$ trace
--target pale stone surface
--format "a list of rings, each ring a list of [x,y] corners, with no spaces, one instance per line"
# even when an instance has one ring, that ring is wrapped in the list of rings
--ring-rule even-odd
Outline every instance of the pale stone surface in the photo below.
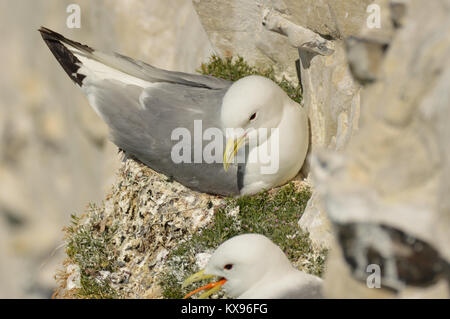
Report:
[[[296,24],[281,16],[281,13],[271,8],[265,8],[262,13],[262,23],[266,29],[284,35],[288,38],[290,45],[301,50],[321,55],[328,56],[334,52],[331,42],[326,40],[318,34],[308,29]]]
[[[450,220],[449,177],[450,164],[448,147],[450,139],[448,120],[450,112],[450,1],[439,0],[434,2],[410,1],[407,5],[407,15],[402,28],[397,29],[379,69],[379,80],[365,88],[362,97],[362,115],[360,132],[355,136],[343,155],[329,154],[319,154],[314,161],[314,178],[318,191],[323,199],[328,214],[338,230],[349,224],[354,224],[357,231],[369,223],[375,231],[372,236],[366,232],[357,233],[353,240],[359,243],[361,251],[369,249],[380,253],[390,263],[406,257],[409,268],[419,267],[415,275],[431,274],[435,270],[444,269],[432,277],[437,280],[432,284],[426,284],[424,278],[414,283],[406,281],[396,296],[402,298],[417,297],[422,298],[429,297],[448,298],[448,264],[450,260],[449,238]],[[340,254],[343,249],[335,249],[328,261],[326,288],[328,297],[350,297],[355,296],[376,297],[381,291],[367,288],[363,282],[357,283],[363,291],[355,293],[350,274],[343,275],[343,269],[348,267]],[[381,230],[386,226],[406,234],[408,241],[402,244],[385,239],[386,233]],[[343,251],[355,255],[361,253],[344,247]],[[344,231],[343,235],[351,236]]]
[[[55,249],[61,244],[63,226],[68,224],[70,214],[82,212],[88,202],[100,202],[111,185],[120,162],[116,147],[107,141],[107,127],[91,109],[82,93],[68,78],[43,42],[37,30],[42,24],[69,37],[102,50],[113,50],[161,67],[172,70],[192,72],[211,55],[211,47],[189,0],[133,0],[129,1],[83,0],[76,1],[81,6],[81,29],[67,29],[66,24],[66,7],[75,1],[64,0],[11,1],[0,0],[0,13],[3,45],[0,54],[2,73],[0,82],[0,185],[0,297],[49,297],[55,284],[53,277],[56,265],[61,263],[63,248]]]
[[[341,151],[345,149],[359,126],[361,89],[350,72],[348,64],[348,55],[344,39],[362,34],[368,34],[377,39],[390,39],[393,29],[389,18],[388,1],[381,0],[372,2],[366,1],[334,1],[322,2],[323,6],[329,8],[329,14],[318,16],[316,22],[319,26],[306,22],[303,26],[308,27],[317,32],[333,37],[333,45],[334,53],[325,57],[318,56],[299,47],[301,80],[303,89],[303,103],[308,108],[311,128],[311,137],[310,154],[323,148]],[[324,211],[316,207],[321,207],[320,197],[313,195],[299,224],[302,229],[309,231],[314,243],[319,246],[329,248],[331,243],[330,238],[331,228]],[[379,5],[381,15],[380,22],[381,28],[369,29],[367,25],[367,20],[370,16],[367,10],[369,3]],[[320,25],[331,25],[335,27],[334,31],[320,29]],[[309,168],[306,164],[302,170],[305,173],[309,172]],[[305,23],[303,19],[296,20]]]
[[[309,236],[313,244],[318,248],[329,248],[332,241],[333,235],[331,224],[326,215],[321,203],[320,199],[317,199],[318,195],[314,192],[308,202],[308,206],[303,215],[300,219],[298,223],[301,229],[305,230],[309,232]]]
[[[296,80],[296,73],[295,62],[298,58],[297,51],[289,45],[283,36],[266,30],[262,24],[262,12],[267,1],[263,1],[259,2],[246,0],[222,1],[218,0],[192,0],[204,28],[207,33],[216,54],[223,57],[242,56],[256,66],[262,68],[273,67],[277,74],[284,74],[288,79]],[[283,0],[278,0],[273,2],[281,11],[291,10],[291,6],[288,6]]]
[[[359,125],[360,99],[360,89],[352,77],[347,66],[344,46],[342,42],[336,42],[334,46],[335,51],[331,56],[325,57],[317,56],[311,59],[311,53],[300,51],[302,82],[304,92],[303,96],[305,106],[308,107],[311,130],[311,137],[310,154],[318,149],[325,148],[341,151],[346,147]],[[313,195],[309,202],[304,214],[299,222],[301,228],[310,232],[313,243],[329,249],[330,243],[328,235],[331,231],[325,212],[316,207],[321,207],[320,198]],[[308,172],[310,167],[306,166],[301,170]]]

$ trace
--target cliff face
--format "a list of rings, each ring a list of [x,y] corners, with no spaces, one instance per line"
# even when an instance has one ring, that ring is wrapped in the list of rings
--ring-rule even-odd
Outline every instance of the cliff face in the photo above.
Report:
[[[61,273],[58,297],[180,297],[179,285],[186,275],[204,264],[210,252],[228,236],[245,231],[274,233],[280,228],[278,243],[299,268],[315,274],[322,274],[325,247],[329,249],[325,278],[327,297],[448,297],[448,278],[450,213],[450,162],[449,146],[450,66],[450,0],[437,0],[432,2],[391,0],[368,1],[251,0],[194,0],[193,4],[200,20],[188,38],[183,22],[197,19],[188,3],[182,12],[175,3],[136,1],[116,3],[101,1],[85,3],[91,16],[82,30],[90,43],[119,51],[169,69],[163,62],[172,61],[173,69],[192,71],[200,64],[198,58],[210,52],[200,27],[201,22],[215,52],[223,57],[240,55],[259,68],[273,67],[278,77],[285,76],[295,84],[299,76],[303,91],[303,104],[308,109],[311,128],[311,167],[307,164],[302,170],[312,188],[312,196],[303,182],[238,202],[221,199],[193,192],[130,160],[122,164],[116,181],[104,204],[92,207],[68,229],[66,243],[68,257]],[[34,240],[41,224],[53,223],[52,214],[77,210],[86,203],[101,198],[100,189],[110,182],[101,173],[108,158],[117,158],[114,147],[105,142],[104,126],[92,114],[86,102],[78,108],[58,108],[57,115],[70,122],[52,122],[55,100],[66,106],[66,95],[82,101],[81,94],[63,84],[68,82],[63,73],[52,75],[45,90],[35,88],[43,81],[33,75],[60,71],[46,50],[42,50],[46,63],[29,63],[27,80],[6,81],[2,97],[8,105],[31,105],[35,110],[11,115],[1,124],[20,131],[10,135],[3,129],[2,163],[9,163],[0,180],[4,192],[0,194],[0,208],[6,218],[8,238],[29,238],[12,246],[0,246],[11,255],[11,247],[28,247],[21,254],[37,251],[33,261],[41,260],[54,244],[56,232],[45,237],[46,245]],[[366,263],[388,265],[389,271],[383,268],[381,284],[389,283],[394,290],[368,289]],[[313,54],[304,39],[312,31],[333,54]],[[55,187],[39,188],[42,193],[33,196],[36,187],[49,179],[48,171],[59,178],[62,191]],[[371,23],[369,5],[378,5],[380,27],[370,28]],[[35,61],[34,49],[25,56],[12,59],[12,66],[21,69],[24,61]],[[59,144],[62,161],[57,161],[49,150]],[[161,60],[151,60],[149,48],[161,54]],[[171,23],[163,24],[163,12],[173,18]],[[162,37],[167,37],[167,44],[154,48]],[[45,143],[40,140],[42,132],[50,132]],[[74,199],[77,188],[86,191]],[[75,32],[66,35],[82,40]],[[46,249],[34,249],[30,242]],[[41,170],[34,169],[38,158]],[[8,91],[28,93],[12,95]],[[73,163],[85,163],[81,169]],[[42,218],[36,211],[48,214]]]
[[[335,227],[339,244],[343,249],[333,249],[329,261],[327,287],[330,296],[356,297],[393,296],[388,291],[368,289],[364,281],[357,282],[353,278],[361,279],[361,264],[382,262],[384,266],[381,282],[391,286],[399,297],[449,297],[449,238],[450,222],[449,197],[443,195],[449,188],[448,172],[450,167],[448,125],[444,124],[450,112],[450,22],[450,1],[435,1],[431,3],[420,1],[390,1],[391,16],[396,27],[391,36],[383,39],[379,34],[363,33],[364,39],[358,39],[349,45],[349,60],[354,69],[363,69],[366,58],[366,74],[373,74],[373,79],[364,86],[361,97],[361,128],[343,154],[319,154],[319,160],[322,164],[317,165],[313,172],[327,212]],[[380,44],[386,44],[379,55],[366,56],[368,46],[373,53]],[[355,259],[362,258],[352,266],[348,266]],[[342,277],[343,269],[348,275]]]

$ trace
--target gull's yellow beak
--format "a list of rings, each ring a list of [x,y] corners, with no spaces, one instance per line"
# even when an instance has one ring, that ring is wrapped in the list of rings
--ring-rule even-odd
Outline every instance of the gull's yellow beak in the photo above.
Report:
[[[225,284],[226,280],[227,279],[222,279],[218,281],[213,283],[210,283],[195,290],[187,294],[184,298],[185,299],[189,298],[189,297],[198,292],[203,290],[207,290],[206,292],[199,296],[199,299],[205,299],[216,292],[220,290],[223,284]],[[201,270],[188,278],[184,281],[182,287],[184,288],[190,284],[204,279],[207,279],[215,277],[214,275],[204,275],[204,270]]]
[[[229,138],[227,141],[226,147],[223,156],[223,163],[225,171],[228,171],[228,169],[238,151],[245,143],[246,138],[246,134],[243,135],[243,136],[236,139],[234,138]]]

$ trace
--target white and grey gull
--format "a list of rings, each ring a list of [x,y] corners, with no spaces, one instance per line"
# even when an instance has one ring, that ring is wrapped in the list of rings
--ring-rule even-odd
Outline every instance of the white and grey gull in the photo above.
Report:
[[[268,238],[259,234],[242,234],[234,237],[224,242],[218,247],[210,258],[204,270],[194,274],[185,280],[183,287],[204,279],[215,277],[220,278],[216,282],[200,287],[184,297],[189,297],[195,293],[206,290],[199,298],[206,298],[223,288],[229,296],[241,299],[315,299],[322,298],[322,279],[318,277],[305,273],[294,268],[282,250]]]
[[[204,75],[167,71],[116,53],[106,54],[69,39],[43,26],[39,31],[51,51],[68,75],[81,89],[88,99],[90,105],[109,127],[112,142],[128,155],[135,158],[156,171],[170,177],[193,190],[218,195],[241,195],[252,194],[284,184],[296,176],[303,164],[308,149],[309,133],[306,111],[295,102],[274,82],[262,76],[249,76],[234,82]],[[210,128],[218,128],[224,132],[226,128],[242,128],[240,136],[223,137],[223,162],[190,161],[178,163],[171,158],[175,142],[170,138],[175,129],[184,128],[194,133],[194,121],[201,121],[203,130]],[[277,143],[277,168],[274,172],[264,173],[262,168],[268,165],[267,161],[259,158],[260,151],[264,149],[273,150],[273,142]],[[267,129],[267,136],[255,144],[249,143],[251,132],[262,128]],[[247,148],[245,163],[235,163],[236,151]],[[190,148],[192,159],[196,150],[193,142]],[[278,129],[276,134],[272,134],[272,129]]]

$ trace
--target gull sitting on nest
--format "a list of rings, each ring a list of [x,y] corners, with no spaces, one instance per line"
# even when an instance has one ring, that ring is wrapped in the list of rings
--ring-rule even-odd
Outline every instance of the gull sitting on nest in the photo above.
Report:
[[[158,172],[170,177],[191,189],[210,194],[225,195],[241,195],[252,194],[284,184],[296,176],[302,166],[306,156],[309,142],[309,131],[306,111],[289,97],[281,88],[269,79],[259,76],[248,76],[234,83],[209,76],[166,71],[119,54],[106,54],[74,41],[46,28],[40,28],[41,35],[51,51],[68,75],[82,90],[93,108],[109,127],[112,141],[129,156],[138,160]],[[223,134],[218,138],[221,146],[214,153],[214,161],[205,160],[204,155],[207,149],[203,149],[202,140],[212,140],[213,136],[206,136],[206,129],[212,129],[222,133],[227,129],[241,129],[240,134]],[[194,136],[194,142],[182,148],[187,160],[174,159],[174,134],[178,128]],[[266,129],[266,136],[259,136],[254,144],[249,142],[260,129]],[[236,163],[236,155],[239,149],[248,151],[240,163]],[[201,123],[202,131],[199,140],[195,138],[196,123]],[[260,156],[265,153],[270,156]]]
[[[231,238],[219,246],[211,257],[205,269],[191,276],[183,282],[183,287],[203,279],[218,277],[219,281],[199,288],[185,296],[185,299],[200,291],[208,290],[199,297],[206,298],[219,290],[223,287],[229,296],[244,299],[303,299],[322,298],[322,279],[295,269],[281,249],[265,236],[257,234],[245,234]]]

